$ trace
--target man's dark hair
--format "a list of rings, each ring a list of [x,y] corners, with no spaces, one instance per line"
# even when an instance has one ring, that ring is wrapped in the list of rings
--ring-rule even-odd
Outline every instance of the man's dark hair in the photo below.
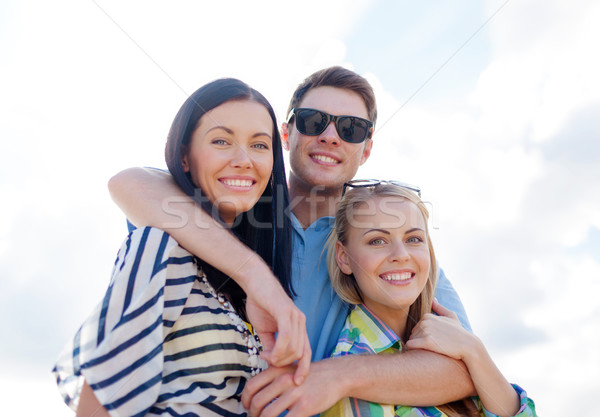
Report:
[[[299,107],[302,100],[308,91],[315,88],[326,86],[349,90],[358,94],[363,100],[366,106],[369,120],[375,123],[377,118],[377,109],[375,96],[372,87],[365,78],[350,70],[339,66],[333,66],[316,72],[309,76],[301,83],[298,86],[294,92],[288,108],[288,114],[294,108]]]

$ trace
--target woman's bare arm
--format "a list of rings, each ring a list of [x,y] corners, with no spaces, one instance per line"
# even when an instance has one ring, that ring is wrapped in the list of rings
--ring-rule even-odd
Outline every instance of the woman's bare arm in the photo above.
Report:
[[[464,363],[435,353],[422,350],[412,350],[404,353],[381,355],[349,355],[326,359],[312,363],[304,384],[296,386],[290,381],[294,371],[294,367],[277,368],[271,367],[249,380],[245,386],[242,398],[243,403],[253,416],[275,417],[285,410],[289,410],[288,416],[303,416],[317,414],[326,410],[345,397],[353,397],[377,403],[422,406],[437,405],[467,397],[475,393],[472,382]]]
[[[520,397],[498,369],[480,339],[472,333],[462,328],[456,314],[434,301],[432,309],[438,315],[428,314],[418,323],[406,345],[410,347],[429,350],[449,357],[464,362],[477,392],[484,407],[493,414],[500,416],[514,416],[520,408]]]
[[[170,174],[160,170],[143,168],[130,168],[115,175],[109,182],[109,190],[114,201],[136,227],[152,226],[166,231],[183,247],[231,277],[245,290],[249,285],[249,281],[258,273],[269,274],[271,269],[255,253],[244,245],[203,210],[176,185]]]
[[[80,395],[79,403],[77,408],[76,417],[111,417],[107,410],[99,402],[90,386],[85,381]]]

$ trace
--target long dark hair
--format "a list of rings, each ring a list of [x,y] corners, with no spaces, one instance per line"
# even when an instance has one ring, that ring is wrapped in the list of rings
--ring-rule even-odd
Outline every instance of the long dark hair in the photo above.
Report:
[[[221,218],[198,184],[194,184],[189,173],[184,172],[182,164],[183,152],[189,148],[192,135],[204,114],[226,102],[236,100],[250,100],[263,105],[267,110],[273,122],[272,146],[273,154],[273,168],[270,181],[256,205],[247,212],[238,215],[230,229],[232,233],[264,259],[271,268],[289,296],[294,295],[291,280],[291,224],[289,216],[284,213],[289,208],[289,201],[281,143],[275,114],[270,104],[261,93],[239,80],[230,78],[216,80],[201,87],[188,97],[174,119],[166,142],[165,157],[168,168],[178,186],[216,220],[226,226]],[[244,316],[245,294],[238,284],[219,270],[200,259],[199,261],[213,287],[228,296],[236,310]]]

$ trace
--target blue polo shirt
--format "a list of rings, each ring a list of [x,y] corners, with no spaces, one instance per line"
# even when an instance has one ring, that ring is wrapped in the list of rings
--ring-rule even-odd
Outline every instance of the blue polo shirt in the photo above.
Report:
[[[306,324],[314,361],[329,357],[336,345],[340,332],[343,327],[350,307],[338,297],[331,285],[328,274],[326,242],[334,224],[334,217],[324,217],[320,218],[304,230],[296,217],[292,213],[293,239],[292,282],[296,293],[295,303],[306,316]],[[457,314],[464,328],[471,330],[462,302],[448,279],[440,267],[436,292],[436,297],[440,303]]]

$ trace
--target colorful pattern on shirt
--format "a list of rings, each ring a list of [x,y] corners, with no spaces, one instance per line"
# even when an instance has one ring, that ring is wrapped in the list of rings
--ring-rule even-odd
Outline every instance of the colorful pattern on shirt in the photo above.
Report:
[[[337,345],[332,356],[339,356],[359,354],[388,354],[400,352],[402,348],[402,342],[395,332],[374,314],[365,305],[357,305],[350,313],[340,334]],[[387,405],[369,402],[354,398],[344,398],[320,416],[324,417],[448,417],[445,413],[434,407],[415,407],[396,405]],[[516,385],[512,385],[520,396],[520,408],[515,417],[537,417],[533,401],[527,397],[526,392]],[[484,409],[478,398],[474,397],[482,417],[498,417]]]
[[[228,302],[210,286],[191,254],[183,249],[167,234],[157,229],[147,228],[133,231],[119,251],[109,286],[104,298],[65,348],[53,371],[65,402],[76,411],[84,379],[89,384],[100,403],[114,416],[177,415],[196,416],[244,416],[246,411],[241,404],[240,397],[246,380],[267,366],[258,356],[260,345]]]

